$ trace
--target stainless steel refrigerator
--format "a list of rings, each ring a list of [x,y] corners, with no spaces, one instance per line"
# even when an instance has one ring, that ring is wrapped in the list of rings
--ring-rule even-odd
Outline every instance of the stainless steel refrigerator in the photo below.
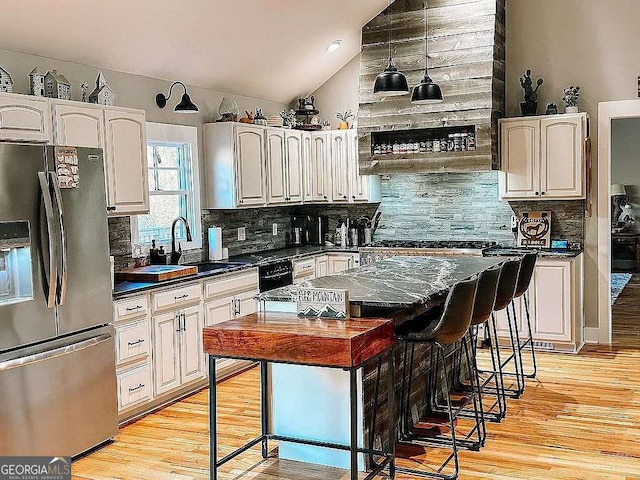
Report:
[[[113,437],[117,432],[117,412],[114,337],[103,159],[101,150],[81,148],[64,150],[32,145],[0,144],[0,456],[16,455],[75,456]]]

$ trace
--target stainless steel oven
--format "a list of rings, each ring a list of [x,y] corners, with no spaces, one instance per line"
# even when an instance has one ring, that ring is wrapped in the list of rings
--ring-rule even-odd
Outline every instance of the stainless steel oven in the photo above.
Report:
[[[262,266],[259,267],[259,288],[260,292],[269,291],[281,287],[293,284],[293,268],[290,260],[280,262]]]

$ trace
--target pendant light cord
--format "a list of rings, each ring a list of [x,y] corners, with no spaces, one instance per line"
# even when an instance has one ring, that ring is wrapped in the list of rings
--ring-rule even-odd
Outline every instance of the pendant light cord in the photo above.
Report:
[[[429,59],[428,52],[428,16],[427,12],[428,6],[428,0],[424,0],[423,4],[424,8],[425,31],[425,75],[428,75],[428,63]]]
[[[392,61],[392,47],[391,43],[392,41],[391,8],[391,0],[388,0],[388,10],[387,14],[388,24],[388,32],[389,54],[389,63],[393,62]]]

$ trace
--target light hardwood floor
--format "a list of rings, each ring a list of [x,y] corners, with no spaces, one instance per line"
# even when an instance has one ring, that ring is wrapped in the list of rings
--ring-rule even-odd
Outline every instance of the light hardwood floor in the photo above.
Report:
[[[526,392],[520,400],[510,400],[507,418],[500,424],[489,424],[487,445],[479,452],[461,452],[461,480],[489,479],[500,480],[520,479],[561,480],[578,479],[601,480],[640,480],[640,277],[634,276],[614,307],[614,347],[587,347],[577,356],[539,353],[539,380],[528,382]],[[208,421],[207,390],[123,428],[114,443],[73,463],[73,478],[97,480],[118,479],[180,480],[208,478]],[[254,369],[220,384],[219,422],[221,430],[220,452],[224,454],[255,435],[259,430],[258,372]],[[267,480],[342,480],[348,478],[344,471],[273,459],[262,462],[256,449],[224,466],[222,480],[262,479]],[[398,474],[399,479],[412,478]]]

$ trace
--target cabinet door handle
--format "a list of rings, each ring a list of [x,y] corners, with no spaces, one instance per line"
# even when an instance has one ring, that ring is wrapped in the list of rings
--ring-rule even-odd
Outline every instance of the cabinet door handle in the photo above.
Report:
[[[137,305],[136,307],[127,307],[125,310],[128,312],[135,311],[139,310],[143,308],[141,305]]]
[[[539,192],[536,191],[535,194],[536,196],[539,195]]]
[[[185,295],[178,296],[174,296],[174,299],[177,300],[185,299],[189,297],[189,294],[183,294]]]
[[[182,320],[182,330],[185,331],[186,331],[186,314],[184,313],[181,314]]]
[[[240,300],[235,299],[235,313],[236,315],[240,315],[241,311],[240,304]]]
[[[545,195],[546,192],[542,191],[544,192],[541,192],[541,195]]]
[[[145,340],[143,339],[139,339],[136,341],[132,342],[128,342],[128,346],[133,346],[144,343]]]
[[[116,207],[114,206],[109,206],[108,208],[107,206],[107,211],[112,212],[110,211],[115,211],[116,209]]]
[[[141,389],[145,387],[146,385],[142,383],[141,382],[138,386],[134,387],[130,387],[128,390],[129,392],[133,392]]]

